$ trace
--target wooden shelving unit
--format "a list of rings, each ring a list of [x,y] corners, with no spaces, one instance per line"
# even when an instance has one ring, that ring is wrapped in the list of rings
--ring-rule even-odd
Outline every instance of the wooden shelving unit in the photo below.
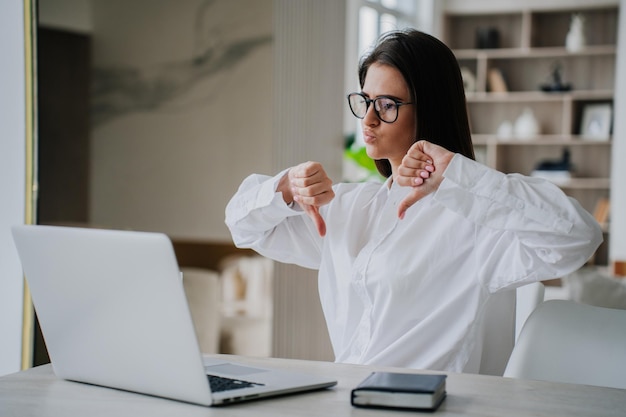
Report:
[[[556,10],[537,10],[525,8],[519,11],[493,12],[449,12],[444,15],[443,38],[455,53],[461,67],[473,74],[475,87],[466,93],[475,148],[478,160],[503,172],[530,175],[539,162],[550,160],[558,160],[567,148],[572,163],[571,180],[556,183],[566,192],[578,200],[591,214],[600,200],[609,198],[612,138],[601,140],[590,137],[580,130],[585,107],[592,104],[613,104],[615,76],[617,30],[619,10],[617,6],[596,6],[592,4],[584,8],[564,8]],[[525,108],[530,108],[539,124],[541,133],[522,139],[514,135],[504,138],[497,134],[499,126],[506,120],[513,125]],[[584,17],[586,43],[585,47],[573,53],[564,47],[574,12]],[[498,32],[499,43],[495,49],[477,49],[477,29],[486,27],[493,28]],[[571,84],[570,91],[554,92],[543,92],[541,86],[549,83],[554,70],[558,66],[563,83]],[[502,73],[507,92],[495,92],[491,90],[490,75],[494,69]],[[601,263],[606,263],[606,244],[600,256],[595,258]]]

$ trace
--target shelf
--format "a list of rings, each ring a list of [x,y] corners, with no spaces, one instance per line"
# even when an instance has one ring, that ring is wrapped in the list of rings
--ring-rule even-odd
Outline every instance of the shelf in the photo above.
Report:
[[[492,134],[473,134],[472,137],[473,144],[481,146],[489,145],[508,146],[556,146],[562,145],[571,146],[595,146],[602,145],[610,147],[612,144],[612,140],[603,140],[591,139],[578,135],[541,135],[534,138],[526,139],[513,138],[507,139],[502,139]]]
[[[517,91],[497,93],[489,92],[472,92],[466,93],[466,98],[468,102],[513,102],[517,103],[522,102],[557,102],[569,100],[613,100],[613,91],[609,90],[573,90],[575,91],[563,92],[524,91]]]
[[[573,178],[570,180],[565,182],[559,183],[555,183],[561,188],[567,190],[590,190],[603,189],[607,190],[610,189],[610,178]]]
[[[598,45],[596,46],[589,46],[577,52],[571,52],[563,47],[546,47],[524,48],[477,49],[457,49],[453,52],[458,59],[517,59],[540,58],[584,57],[589,57],[607,55],[615,55],[617,50],[616,45]]]
[[[617,44],[619,4],[600,4],[590,1],[583,5],[581,1],[560,1],[551,5],[549,0],[544,7],[534,7],[521,3],[504,7],[498,2],[481,2],[490,4],[485,7],[476,5],[472,2],[468,2],[466,11],[448,9],[444,21],[443,28],[444,38],[453,49],[470,51],[481,43],[498,46],[503,50],[526,48],[564,48],[566,40],[566,36],[571,26],[572,15],[579,12],[584,16],[587,45],[591,47]],[[494,29],[496,33],[495,37],[478,39],[477,28]]]
[[[546,177],[537,176],[536,178],[543,178],[553,183],[561,188],[565,190],[608,190],[610,187],[610,178],[599,178],[573,177],[570,179],[562,179],[557,180]]]

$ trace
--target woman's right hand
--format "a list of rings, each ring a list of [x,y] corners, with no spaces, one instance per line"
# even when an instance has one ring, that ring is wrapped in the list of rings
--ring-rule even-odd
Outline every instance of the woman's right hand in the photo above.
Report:
[[[413,144],[403,159],[401,165],[397,168],[398,173],[395,179],[400,186],[408,186],[412,187],[411,192],[400,203],[398,207],[398,218],[403,219],[408,208],[427,195],[435,192],[443,180],[443,174],[455,154],[440,146],[425,140],[421,140]]]
[[[280,182],[277,191],[282,192],[285,203],[290,204],[293,200],[301,207],[314,222],[320,235],[325,237],[326,231],[326,227],[325,222],[319,213],[319,207],[329,203],[335,196],[332,186],[332,181],[325,172],[321,164],[317,162],[305,162],[290,169]]]

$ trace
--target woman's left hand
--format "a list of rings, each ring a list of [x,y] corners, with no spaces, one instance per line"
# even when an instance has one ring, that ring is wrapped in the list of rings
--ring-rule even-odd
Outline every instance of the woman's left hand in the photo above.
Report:
[[[425,196],[436,191],[443,180],[443,173],[455,154],[440,146],[424,140],[421,140],[412,145],[403,159],[398,171],[395,181],[402,186],[409,186],[413,188],[407,197],[398,205],[398,217],[403,220],[406,210]]]

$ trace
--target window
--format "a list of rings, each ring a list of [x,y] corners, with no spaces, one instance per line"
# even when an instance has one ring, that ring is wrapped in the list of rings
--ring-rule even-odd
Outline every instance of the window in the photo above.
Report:
[[[416,26],[416,20],[417,0],[359,0],[358,23],[358,50],[359,56],[366,52],[373,44],[380,35],[388,31],[403,28]]]

